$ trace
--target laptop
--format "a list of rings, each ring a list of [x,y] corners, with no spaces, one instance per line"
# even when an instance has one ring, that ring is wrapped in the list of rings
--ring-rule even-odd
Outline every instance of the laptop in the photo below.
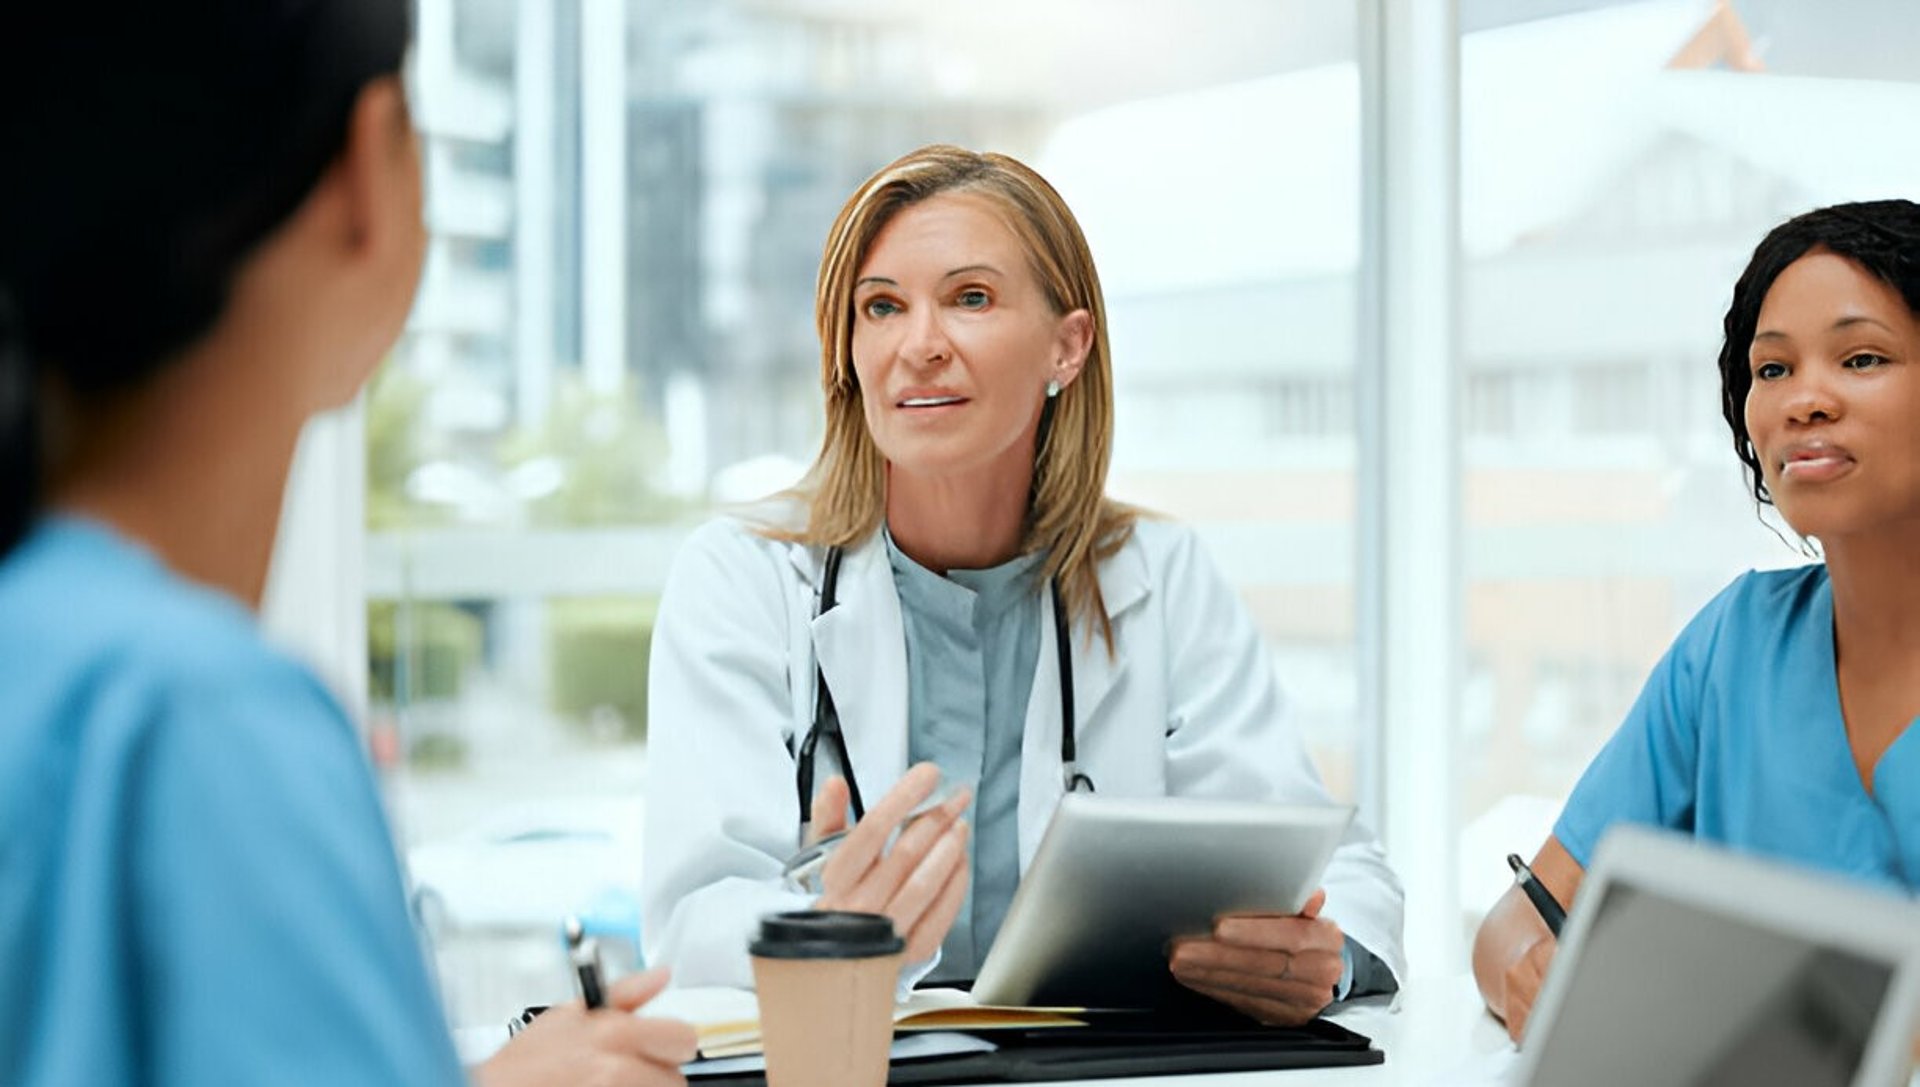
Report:
[[[1914,1032],[1920,1021],[1920,902],[1838,877],[1740,855],[1668,832],[1621,826],[1607,836],[1583,885],[1522,1046],[1519,1082],[1534,1087],[1771,1087],[1904,1087],[1909,1082]]]

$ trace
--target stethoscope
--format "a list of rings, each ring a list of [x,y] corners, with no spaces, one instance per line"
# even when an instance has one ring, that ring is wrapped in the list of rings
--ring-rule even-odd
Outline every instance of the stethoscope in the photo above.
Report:
[[[803,841],[809,828],[817,750],[822,740],[828,741],[842,769],[849,791],[850,803],[855,821],[864,816],[864,806],[832,694],[823,671],[816,661],[816,695],[812,725],[796,751],[800,830]],[[1067,792],[1095,792],[1094,781],[1077,765],[1072,664],[1068,620],[1057,576],[1050,583],[1060,682],[1061,734],[1061,759]],[[836,606],[837,583],[844,550],[836,545],[827,551],[815,620]]]

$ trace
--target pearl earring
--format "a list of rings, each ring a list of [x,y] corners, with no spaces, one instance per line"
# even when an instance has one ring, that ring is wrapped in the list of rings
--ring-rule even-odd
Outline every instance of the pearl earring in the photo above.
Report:
[[[1057,380],[1050,380],[1046,387],[1046,396],[1050,399],[1057,397],[1061,390],[1061,386]]]

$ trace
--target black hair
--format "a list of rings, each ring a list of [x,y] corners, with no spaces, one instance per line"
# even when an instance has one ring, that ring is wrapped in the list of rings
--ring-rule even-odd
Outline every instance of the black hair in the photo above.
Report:
[[[1833,205],[1807,212],[1778,225],[1765,236],[1734,287],[1732,300],[1724,319],[1724,342],[1719,356],[1723,415],[1731,430],[1734,448],[1748,472],[1756,502],[1772,504],[1762,470],[1745,423],[1745,403],[1752,384],[1749,354],[1763,301],[1777,277],[1792,263],[1818,247],[1848,259],[1899,291],[1910,311],[1920,316],[1920,205],[1904,198]]]
[[[224,310],[233,278],[248,256],[298,208],[343,147],[354,103],[368,82],[399,72],[410,38],[409,0],[139,0],[102,4],[21,0],[0,21],[0,265],[0,557],[18,543],[37,515],[44,472],[41,389],[50,378],[79,401],[100,400],[139,386],[208,330]]]

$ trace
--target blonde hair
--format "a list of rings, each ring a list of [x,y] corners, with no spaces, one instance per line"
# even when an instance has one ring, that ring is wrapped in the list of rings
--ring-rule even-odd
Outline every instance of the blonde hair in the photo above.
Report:
[[[1112,630],[1098,583],[1097,564],[1116,553],[1130,536],[1138,511],[1105,497],[1105,483],[1112,449],[1113,395],[1104,301],[1091,253],[1076,219],[1054,188],[1032,169],[1007,155],[974,152],[948,145],[929,145],[901,157],[869,178],[842,208],[828,235],[817,282],[816,310],[827,428],[817,460],[789,496],[807,508],[806,525],[798,531],[764,527],[770,537],[820,546],[851,546],[877,531],[885,515],[886,465],[868,430],[851,355],[854,286],[859,269],[880,231],[902,210],[938,194],[962,192],[983,198],[998,210],[1025,250],[1036,279],[1056,315],[1084,309],[1092,316],[1092,342],[1078,378],[1058,393],[1050,426],[1037,449],[1032,504],[1021,550],[1045,552],[1044,576],[1057,579],[1071,620],[1097,630],[1112,652]]]

